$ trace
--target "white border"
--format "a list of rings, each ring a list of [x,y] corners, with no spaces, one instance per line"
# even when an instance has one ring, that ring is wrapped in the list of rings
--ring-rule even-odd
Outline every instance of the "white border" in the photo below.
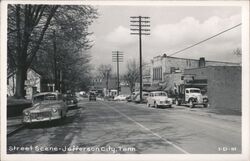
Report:
[[[123,161],[132,160],[143,160],[147,161],[152,160],[177,160],[175,161],[184,160],[189,160],[196,161],[205,160],[212,161],[210,160],[231,161],[248,161],[250,157],[249,154],[249,106],[249,1],[47,1],[17,1],[19,0],[11,1],[2,0],[1,5],[1,27],[0,25],[1,42],[0,67],[1,65],[0,76],[1,76],[0,83],[1,99],[0,97],[1,109],[1,160],[23,160],[27,161],[37,159],[46,161],[51,160],[105,160],[109,161],[114,160],[119,160]],[[25,155],[11,154],[6,154],[6,107],[6,98],[7,88],[6,89],[7,68],[7,4],[15,4],[13,3],[26,4],[24,3],[35,4],[73,4],[77,5],[81,4],[100,5],[109,5],[132,6],[136,5],[149,6],[157,6],[161,5],[172,6],[242,6],[242,51],[243,55],[242,62],[242,154],[225,154],[227,155],[219,154],[176,154],[138,154],[134,155],[128,154],[117,154],[113,155],[109,154],[98,154],[93,155],[85,154],[71,154],[63,155],[29,154]]]

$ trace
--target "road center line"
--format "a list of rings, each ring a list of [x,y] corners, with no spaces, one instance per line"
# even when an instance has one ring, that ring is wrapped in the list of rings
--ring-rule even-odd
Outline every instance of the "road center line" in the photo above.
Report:
[[[121,115],[125,117],[129,120],[133,122],[145,130],[148,131],[155,136],[159,138],[168,144],[172,145],[173,147],[186,154],[189,154],[187,151],[178,146],[173,143],[162,137],[158,134],[152,131],[148,128],[136,121],[123,113],[109,105],[102,102],[100,102],[100,103],[113,110]]]

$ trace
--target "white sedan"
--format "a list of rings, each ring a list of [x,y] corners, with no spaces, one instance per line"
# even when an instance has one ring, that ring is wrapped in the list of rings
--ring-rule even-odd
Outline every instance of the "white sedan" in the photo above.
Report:
[[[119,95],[115,97],[114,96],[114,101],[126,101],[127,96],[125,95]]]
[[[147,105],[148,107],[153,106],[156,108],[161,107],[172,107],[172,99],[170,98],[168,98],[167,93],[163,91],[154,91],[156,92],[152,92],[150,93],[148,98],[147,99]]]

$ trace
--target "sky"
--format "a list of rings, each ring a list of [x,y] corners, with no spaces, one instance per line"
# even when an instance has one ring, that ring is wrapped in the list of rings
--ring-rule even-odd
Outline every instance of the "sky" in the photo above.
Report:
[[[234,6],[151,6],[95,6],[98,10],[99,18],[94,21],[89,30],[94,33],[90,38],[94,41],[94,45],[89,51],[92,57],[91,62],[96,69],[101,64],[109,64],[113,65],[113,71],[116,72],[116,64],[112,60],[112,51],[122,51],[124,55],[124,60],[120,64],[120,72],[123,73],[126,71],[126,62],[133,59],[139,60],[139,40],[137,35],[130,35],[130,16],[150,16],[150,36],[143,36],[142,41],[143,61],[144,61],[149,63],[152,58],[156,56],[165,54],[169,55],[177,51],[194,44],[229,28],[241,23],[241,8]],[[239,62],[240,58],[233,54],[232,54],[235,49],[241,47],[241,25],[219,36],[197,46],[175,55],[174,57],[190,58],[197,59],[204,56],[206,60],[210,60],[232,62]]]

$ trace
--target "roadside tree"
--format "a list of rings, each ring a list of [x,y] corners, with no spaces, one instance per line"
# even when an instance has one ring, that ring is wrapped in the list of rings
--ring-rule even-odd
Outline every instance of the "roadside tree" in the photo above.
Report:
[[[91,43],[87,37],[91,34],[87,32],[87,27],[91,24],[93,19],[97,17],[97,13],[96,10],[88,6],[69,6],[65,5],[61,6],[55,5],[23,5],[17,4],[17,5],[8,5],[8,71],[16,71],[16,91],[15,96],[19,98],[25,96],[24,83],[26,79],[26,74],[28,69],[31,65],[39,67],[36,69],[43,71],[47,71],[48,77],[54,75],[55,83],[57,80],[57,67],[61,66],[60,70],[65,72],[65,78],[73,78],[69,76],[74,72],[68,72],[77,67],[67,70],[70,64],[79,65],[88,63],[90,57],[82,53],[91,47]],[[86,72],[79,69],[77,75],[84,73]],[[53,74],[47,69],[53,69]],[[52,59],[54,64],[49,64]],[[36,58],[36,63],[33,62]]]
[[[112,66],[108,64],[101,64],[98,68],[97,70],[99,74],[100,77],[104,79],[106,79],[106,89],[109,89],[109,82],[112,72]]]

